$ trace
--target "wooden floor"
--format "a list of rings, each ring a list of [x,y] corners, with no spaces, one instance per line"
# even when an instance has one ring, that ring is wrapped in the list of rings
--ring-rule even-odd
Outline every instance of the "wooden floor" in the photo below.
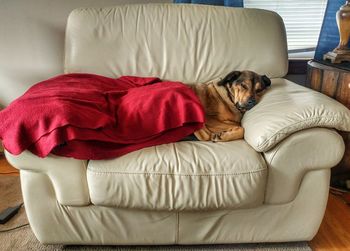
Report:
[[[309,242],[309,244],[313,250],[332,250],[336,251],[340,250],[344,251],[346,250],[350,250],[350,205],[345,203],[340,196],[336,196],[332,194],[330,194],[326,211],[325,216],[322,223],[318,233],[313,240]],[[4,158],[3,156],[0,156],[0,175],[18,175],[18,170],[13,168]]]
[[[345,203],[340,196],[336,196],[332,194],[330,194],[324,219],[318,232],[314,239],[309,243],[313,250],[335,250],[333,251],[342,250],[350,250],[350,205]]]
[[[0,175],[4,175],[17,176],[19,175],[19,171],[13,167],[7,162],[2,153],[0,153]]]

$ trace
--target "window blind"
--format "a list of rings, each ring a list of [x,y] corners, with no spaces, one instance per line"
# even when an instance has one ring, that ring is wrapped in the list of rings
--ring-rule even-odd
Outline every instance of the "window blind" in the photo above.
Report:
[[[314,51],[317,44],[318,39],[327,3],[327,0],[244,0],[244,8],[257,8],[271,10],[276,12],[283,18],[286,28],[288,45],[289,55],[295,53],[300,55],[300,52]]]

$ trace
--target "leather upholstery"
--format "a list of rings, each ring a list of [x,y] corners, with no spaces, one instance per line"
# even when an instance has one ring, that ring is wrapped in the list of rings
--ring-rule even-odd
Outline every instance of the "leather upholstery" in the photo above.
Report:
[[[245,70],[249,69],[272,77],[283,77],[287,71],[287,49],[284,25],[281,18],[275,13],[262,10],[222,7],[203,5],[161,5],[152,4],[148,5],[131,5],[97,9],[77,9],[70,14],[67,25],[65,63],[65,72],[85,72],[99,74],[112,77],[123,75],[157,76],[163,79],[179,81],[190,83],[204,82],[225,75],[233,70]]]
[[[51,180],[45,173],[26,170],[21,171],[21,181],[26,212],[35,236],[44,244],[101,244],[105,245],[146,244],[150,245],[159,244],[204,244],[227,243],[264,242],[278,242],[311,240],[319,228],[327,202],[330,173],[330,169],[310,171],[306,173],[300,185],[298,193],[295,199],[289,203],[274,205],[263,205],[259,207],[248,209],[235,209],[193,212],[161,211],[126,209],[91,205],[87,206],[64,206],[58,203]]]
[[[204,212],[201,214],[197,214],[190,212],[184,212],[180,214],[179,223],[180,221],[179,238],[182,244],[197,243],[195,244],[206,243],[257,242],[277,242],[311,240],[316,233],[322,220],[324,211],[326,207],[328,195],[328,186],[330,175],[330,169],[326,170],[319,170],[306,173],[300,186],[298,195],[292,202],[275,205],[264,205],[258,208],[239,210],[221,210],[213,212]],[[277,189],[284,189],[282,187]]]
[[[316,170],[328,169],[338,164],[343,156],[345,148],[342,137],[334,130],[330,130],[325,128],[312,128],[294,133],[281,142],[272,149],[263,154],[268,167],[268,180],[265,195],[265,204],[284,204],[294,200],[299,190],[300,185],[306,173]]]
[[[263,153],[266,164],[262,164],[260,155],[251,151],[252,149],[245,143],[239,142],[216,143],[213,147],[211,142],[182,142],[143,149],[116,159],[101,161],[90,161],[87,171],[87,162],[53,155],[44,159],[38,157],[27,151],[16,157],[5,151],[6,157],[12,165],[22,170],[28,170],[47,174],[52,181],[58,202],[63,205],[72,206],[90,205],[90,199],[95,205],[126,207],[144,209],[169,209],[185,210],[196,206],[214,209],[218,201],[231,199],[231,204],[226,208],[249,207],[260,204],[263,199],[265,204],[277,204],[288,203],[294,199],[299,190],[299,186],[306,172],[317,169],[327,169],[337,164],[342,158],[344,151],[344,143],[340,135],[333,130],[322,128],[310,128],[293,134],[269,151]],[[168,178],[165,174],[188,170],[192,174],[196,174],[198,167],[201,174],[223,172],[230,173],[243,173],[255,169],[257,173],[247,174],[252,180],[242,181],[233,174],[232,179],[236,183],[217,183],[214,190],[207,190],[211,203],[205,203],[200,191],[205,186],[213,185],[199,179],[191,184],[188,180]],[[172,187],[168,184],[179,184],[178,191],[183,192],[178,194],[177,200],[170,204],[170,197],[162,190]],[[131,171],[135,173],[163,173],[165,182],[157,183],[160,179],[152,179],[139,175],[135,177],[130,175]],[[224,186],[224,184],[242,185],[240,190]],[[195,196],[191,193],[186,193],[190,188],[193,192],[193,187],[197,189],[199,196]],[[236,158],[234,171],[227,160]],[[230,193],[227,198],[220,198],[221,193]],[[268,174],[266,179],[265,165],[267,165]],[[242,165],[245,157],[248,165]],[[174,165],[175,161],[180,162],[180,166]],[[240,147],[248,151],[243,154]],[[237,152],[244,155],[237,157]],[[251,185],[255,188],[249,191]],[[266,184],[266,188],[260,188]],[[225,155],[231,153],[235,155]]]
[[[51,155],[43,159],[33,155],[30,151],[25,151],[19,155],[15,156],[5,150],[6,157],[10,164],[21,170],[29,170],[33,172],[38,172],[47,175],[50,179],[54,188],[57,197],[57,201],[62,205],[81,206],[90,204],[90,200],[89,195],[86,177],[86,173],[87,161],[72,159],[74,158],[67,158]]]
[[[257,152],[265,152],[271,149],[284,139],[293,133],[307,128],[322,127],[335,128],[339,130],[350,131],[350,110],[340,103],[333,99],[323,94],[296,84],[284,79],[272,79],[272,87],[263,96],[260,102],[243,116],[242,125],[245,129],[244,138]]]
[[[91,201],[94,205],[111,206],[122,208],[153,210],[207,210],[257,207],[263,203],[267,172],[265,161],[260,154],[255,151],[243,140],[223,143],[201,142],[181,142],[150,147],[110,160],[89,161],[87,172],[87,178]]]

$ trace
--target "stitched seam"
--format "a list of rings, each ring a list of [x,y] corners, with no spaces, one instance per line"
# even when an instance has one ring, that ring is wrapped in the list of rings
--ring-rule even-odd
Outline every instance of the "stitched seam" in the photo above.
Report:
[[[156,175],[175,176],[229,176],[244,175],[256,173],[263,171],[267,171],[267,168],[263,168],[255,171],[246,172],[244,173],[222,174],[185,174],[167,173],[154,173],[146,172],[140,173],[122,172],[96,172],[90,169],[87,169],[92,172],[94,172],[92,174],[100,175],[109,174],[109,175],[112,174],[139,175]]]
[[[275,151],[270,159],[271,160],[267,163],[270,165],[272,165],[272,163],[275,157],[279,151],[281,147],[281,144],[280,144],[276,147]]]
[[[299,121],[285,127],[279,130],[259,145],[256,147],[261,151],[267,150],[269,149],[264,149],[271,139],[275,137],[279,134],[285,134],[289,133],[291,134],[299,130],[311,128],[320,126],[322,123],[317,125],[309,126],[311,127],[301,128],[295,131],[285,132],[280,132],[282,131],[299,124],[305,123],[305,121],[313,120],[322,118],[323,120],[325,117],[326,121],[324,121],[330,123],[331,126],[338,124],[334,122],[332,124],[332,122],[335,118],[339,119],[340,115],[336,115],[338,116],[334,116],[331,118],[324,116],[320,116],[304,119],[303,121]]]
[[[281,148],[281,144],[280,144],[276,147],[275,151],[269,161],[266,161],[268,166],[271,166],[274,159],[276,155],[279,151]],[[269,186],[265,185],[264,190],[264,203],[266,202],[267,194],[267,189],[268,191],[267,187]],[[267,172],[266,181],[269,182],[269,178],[270,172]]]

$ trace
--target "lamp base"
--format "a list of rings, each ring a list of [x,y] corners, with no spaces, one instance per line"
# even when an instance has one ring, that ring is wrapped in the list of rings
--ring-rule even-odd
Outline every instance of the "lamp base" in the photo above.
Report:
[[[332,51],[325,54],[324,53],[323,60],[330,60],[332,64],[333,63],[335,64],[345,62],[350,62],[350,50],[345,51],[347,52],[343,51]]]

